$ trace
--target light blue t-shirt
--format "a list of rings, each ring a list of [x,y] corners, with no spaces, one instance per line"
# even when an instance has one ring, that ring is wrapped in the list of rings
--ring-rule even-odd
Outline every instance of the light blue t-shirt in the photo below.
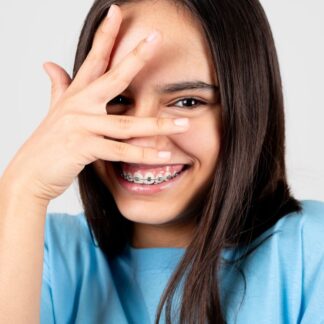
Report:
[[[107,260],[100,248],[94,245],[83,213],[74,216],[66,214],[48,213],[46,221],[43,277],[41,303],[41,324],[63,323],[106,324],[140,324],[153,323],[159,300],[168,280],[184,252],[185,248],[134,248],[128,245],[123,253],[113,262]],[[301,200],[304,212],[288,214],[260,236],[255,242],[260,241],[271,233],[276,232],[249,255],[241,266],[246,280],[246,291],[242,275],[234,269],[220,272],[221,301],[229,324],[288,324],[292,323],[311,324],[324,323],[324,202],[309,200]],[[229,260],[235,254],[235,250],[225,249],[223,257]],[[160,324],[165,322],[165,316],[163,311]]]

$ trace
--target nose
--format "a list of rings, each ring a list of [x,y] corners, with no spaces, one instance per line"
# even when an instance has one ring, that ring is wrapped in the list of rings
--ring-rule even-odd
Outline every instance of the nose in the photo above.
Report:
[[[144,137],[139,137],[123,140],[123,142],[134,145],[143,147],[158,148],[158,144],[159,140],[158,141],[158,136],[146,136]]]
[[[136,117],[152,117],[156,118],[159,117],[159,107],[157,103],[152,99],[144,99],[139,101],[132,107],[127,114]],[[134,145],[144,147],[148,147],[158,149],[165,149],[165,140],[163,140],[164,134],[163,136],[157,135],[151,135],[153,136],[137,137],[132,138],[124,140],[123,142]]]

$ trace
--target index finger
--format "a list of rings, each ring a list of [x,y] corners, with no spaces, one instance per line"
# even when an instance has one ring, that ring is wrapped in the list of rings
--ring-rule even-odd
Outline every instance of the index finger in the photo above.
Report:
[[[91,49],[76,75],[70,86],[69,93],[76,93],[84,88],[94,80],[105,73],[106,70],[109,63],[111,53],[121,25],[122,17],[120,8],[116,5],[112,5],[109,9],[108,14],[100,24],[95,34]]]

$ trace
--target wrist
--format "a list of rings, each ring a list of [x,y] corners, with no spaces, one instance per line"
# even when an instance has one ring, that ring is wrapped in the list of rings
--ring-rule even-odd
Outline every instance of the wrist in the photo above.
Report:
[[[0,197],[2,201],[13,201],[21,205],[25,204],[25,205],[38,207],[42,208],[47,209],[48,205],[50,201],[41,198],[34,195],[28,186],[29,185],[22,180],[19,180],[14,177],[12,177],[8,174],[3,174],[0,179]]]

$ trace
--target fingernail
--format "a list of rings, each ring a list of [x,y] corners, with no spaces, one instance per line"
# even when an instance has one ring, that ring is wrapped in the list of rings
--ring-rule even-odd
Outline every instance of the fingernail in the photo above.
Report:
[[[180,126],[188,126],[189,124],[189,119],[187,118],[178,118],[180,119],[175,119],[174,122],[175,125]]]
[[[151,43],[155,41],[156,40],[159,33],[156,31],[154,31],[150,33],[146,38],[146,42]]]
[[[115,5],[111,5],[108,11],[107,18],[111,18],[114,14],[116,9],[115,7],[117,7]]]
[[[171,156],[171,152],[167,151],[159,151],[158,155],[159,157],[160,158],[165,159],[169,159]]]

